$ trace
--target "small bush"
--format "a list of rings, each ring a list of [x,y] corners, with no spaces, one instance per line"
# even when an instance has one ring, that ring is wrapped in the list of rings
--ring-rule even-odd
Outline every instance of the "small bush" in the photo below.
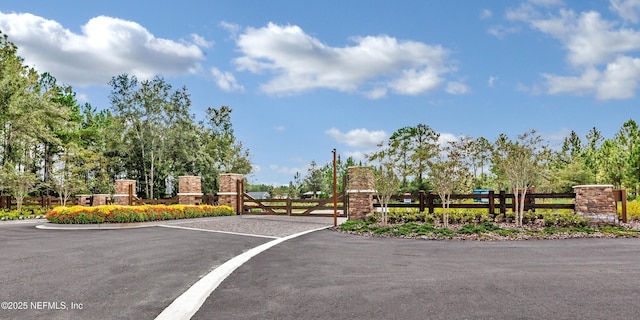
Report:
[[[627,203],[627,219],[630,220],[640,220],[640,200],[635,199],[637,200],[629,201]],[[621,213],[621,205],[618,205],[618,212]]]
[[[589,225],[589,218],[584,218],[574,213],[556,212],[546,212],[539,214],[544,221],[545,227],[585,227]]]
[[[18,220],[44,218],[47,210],[39,207],[23,207],[21,211],[15,210],[0,210],[0,221]]]

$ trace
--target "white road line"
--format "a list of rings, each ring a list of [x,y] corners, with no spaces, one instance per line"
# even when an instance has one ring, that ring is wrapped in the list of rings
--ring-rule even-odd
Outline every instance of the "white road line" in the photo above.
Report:
[[[209,273],[198,281],[169,305],[166,309],[155,318],[157,320],[185,320],[190,319],[199,309],[214,290],[235,270],[253,257],[274,246],[285,241],[316,231],[325,229],[331,226],[327,226],[294,234],[286,237],[276,239],[249,250],[229,260]]]
[[[274,239],[279,239],[280,237],[262,235],[252,234],[242,233],[223,231],[212,230],[188,227],[175,226],[171,225],[158,225],[159,227],[172,228],[199,231],[227,234],[245,236],[256,237]]]

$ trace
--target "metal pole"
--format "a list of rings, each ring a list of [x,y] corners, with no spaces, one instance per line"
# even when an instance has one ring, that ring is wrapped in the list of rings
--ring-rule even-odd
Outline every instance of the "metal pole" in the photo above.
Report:
[[[337,226],[337,170],[336,153],[336,149],[334,148],[332,152],[333,152],[333,195],[334,215],[334,227]]]

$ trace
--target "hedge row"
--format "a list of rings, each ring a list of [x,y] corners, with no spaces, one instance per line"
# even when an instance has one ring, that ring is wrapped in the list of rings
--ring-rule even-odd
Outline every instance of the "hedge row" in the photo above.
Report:
[[[82,206],[62,207],[57,207],[51,210],[46,213],[46,218],[50,223],[66,224],[118,223],[141,222],[205,217],[220,216],[228,216],[235,215],[234,211],[230,206],[188,205],[154,205],[132,206],[104,205],[106,206],[86,207]]]

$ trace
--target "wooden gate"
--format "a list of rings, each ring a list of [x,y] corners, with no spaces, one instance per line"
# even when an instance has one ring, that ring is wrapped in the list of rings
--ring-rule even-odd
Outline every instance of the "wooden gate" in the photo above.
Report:
[[[299,216],[326,217],[334,217],[334,207],[333,198],[323,199],[255,199],[243,191],[242,198],[241,214],[246,215],[276,215]],[[338,217],[347,217],[345,207],[345,195],[343,193],[338,196],[338,202],[337,211]]]

